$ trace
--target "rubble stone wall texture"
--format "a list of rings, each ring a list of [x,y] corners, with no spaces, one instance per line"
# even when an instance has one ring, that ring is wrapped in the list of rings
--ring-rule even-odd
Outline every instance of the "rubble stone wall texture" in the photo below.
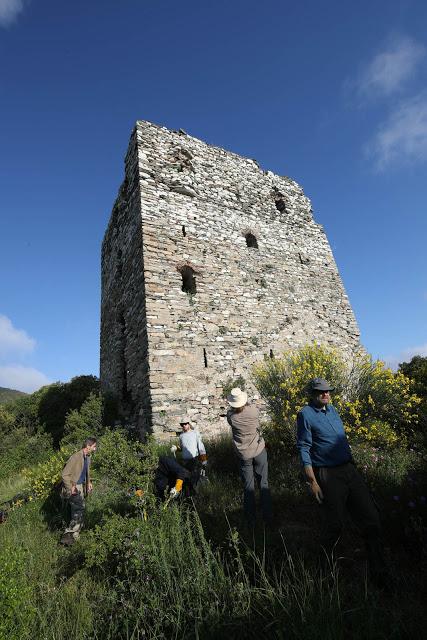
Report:
[[[178,429],[179,417],[186,412],[203,434],[215,433],[225,426],[223,387],[228,378],[245,377],[250,398],[257,395],[248,377],[256,362],[315,340],[350,353],[361,349],[359,330],[323,228],[314,221],[310,201],[296,182],[260,169],[257,162],[207,144],[182,132],[177,132],[139,120],[132,134],[125,162],[125,178],[115,203],[102,248],[101,349],[100,377],[103,390],[113,392],[119,399],[125,421],[136,425],[142,436],[147,431],[166,439]]]

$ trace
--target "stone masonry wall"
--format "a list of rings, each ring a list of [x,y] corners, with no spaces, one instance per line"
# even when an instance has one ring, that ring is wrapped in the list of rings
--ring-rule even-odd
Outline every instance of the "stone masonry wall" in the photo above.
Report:
[[[138,426],[139,432],[152,431],[159,438],[171,436],[178,428],[179,417],[184,411],[192,417],[192,422],[205,434],[217,432],[225,424],[222,388],[227,379],[241,375],[248,380],[252,366],[266,356],[279,355],[285,350],[317,340],[349,352],[360,349],[359,331],[322,226],[313,221],[311,205],[300,186],[288,178],[260,169],[257,163],[178,132],[140,121],[133,130],[125,163],[125,179],[119,191],[102,246],[101,352],[101,387],[118,395],[125,420]],[[257,394],[248,382],[249,395]]]

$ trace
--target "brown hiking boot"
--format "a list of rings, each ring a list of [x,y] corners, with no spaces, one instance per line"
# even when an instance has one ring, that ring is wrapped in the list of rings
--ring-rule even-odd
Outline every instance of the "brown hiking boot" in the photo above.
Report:
[[[60,540],[60,544],[63,544],[67,546],[71,546],[74,544],[74,540],[70,533],[64,533]]]

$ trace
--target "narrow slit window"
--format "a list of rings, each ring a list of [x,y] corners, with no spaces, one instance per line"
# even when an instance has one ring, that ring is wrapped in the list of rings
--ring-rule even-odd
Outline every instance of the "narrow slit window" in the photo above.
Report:
[[[204,363],[204,367],[207,368],[208,366],[207,357],[207,353],[205,347],[203,350]]]
[[[117,277],[121,277],[122,275],[123,266],[122,259],[122,251],[120,248],[117,255],[116,272]]]
[[[184,224],[182,227],[182,233],[185,238],[186,236],[186,229]]]

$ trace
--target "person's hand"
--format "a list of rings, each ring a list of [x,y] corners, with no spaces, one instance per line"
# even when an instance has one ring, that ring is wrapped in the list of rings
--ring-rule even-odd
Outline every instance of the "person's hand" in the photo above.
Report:
[[[92,489],[92,483],[89,483],[88,487],[88,491],[91,491]]]
[[[307,482],[310,491],[314,496],[316,500],[319,504],[322,504],[324,498],[323,493],[319,485],[316,481],[312,482]]]
[[[170,449],[171,452],[174,453],[177,451],[177,447],[176,445],[172,445]]]
[[[175,488],[172,488],[170,491],[170,496],[173,498],[177,497],[179,495],[179,491]]]
[[[73,486],[71,492],[72,495],[77,495],[78,492],[77,487],[78,486]]]

